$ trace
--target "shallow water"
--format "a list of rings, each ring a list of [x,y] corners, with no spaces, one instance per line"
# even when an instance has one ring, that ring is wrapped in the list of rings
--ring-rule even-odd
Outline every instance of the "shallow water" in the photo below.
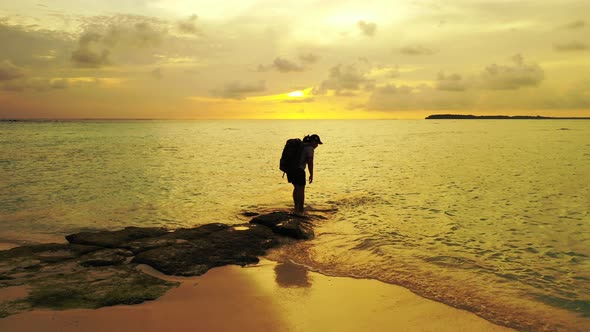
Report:
[[[590,121],[573,120],[269,121],[236,121],[0,122],[0,238],[9,239],[25,232],[29,237],[62,235],[82,230],[113,229],[131,225],[176,227],[215,222],[241,223],[240,211],[290,206],[291,188],[278,169],[278,159],[286,138],[317,132],[325,143],[316,150],[316,175],[306,192],[309,208],[332,206],[339,208],[333,219],[316,226],[317,239],[277,252],[323,273],[376,279],[405,286],[422,295],[473,311],[492,321],[531,330],[582,330],[590,328],[590,187]]]

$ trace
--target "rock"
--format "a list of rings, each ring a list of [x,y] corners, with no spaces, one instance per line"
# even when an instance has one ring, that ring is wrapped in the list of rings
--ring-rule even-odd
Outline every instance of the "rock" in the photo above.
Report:
[[[135,254],[145,251],[153,249],[167,246],[175,244],[182,242],[186,242],[186,240],[182,240],[173,238],[169,238],[165,236],[160,237],[152,238],[145,238],[126,243],[120,245],[120,247],[131,251]]]
[[[135,256],[132,262],[146,264],[167,274],[187,276],[194,275],[201,275],[211,268],[229,264],[244,265],[258,262],[258,256],[263,255],[268,248],[278,245],[278,241],[268,228],[256,225],[244,225],[235,227],[228,227],[223,230],[211,233],[207,236],[193,239],[185,242],[141,252]]]
[[[132,259],[132,263],[146,264],[166,274],[173,275],[189,276],[194,275],[199,275],[203,274],[213,266],[208,263],[207,257],[203,257],[206,253],[194,245],[189,242],[185,243],[167,246],[145,251],[138,254]]]
[[[122,230],[116,231],[84,232],[69,235],[65,237],[71,244],[94,245],[109,248],[116,248],[127,242],[130,242],[141,238],[158,237],[169,233],[165,228],[158,228],[154,227],[150,228],[132,227],[127,227]]]
[[[84,245],[60,243],[50,243],[46,244],[32,245],[18,247],[3,251],[0,251],[0,259],[5,259],[30,256],[34,256],[41,260],[50,261],[57,261],[79,257],[84,254],[100,249],[101,247]]]
[[[272,229],[272,228],[276,226],[280,223],[288,220],[296,216],[292,214],[287,212],[278,211],[258,216],[251,219],[250,223],[258,224],[266,226]]]
[[[217,223],[210,223],[212,224],[207,224],[193,228],[182,228],[178,229],[173,232],[168,234],[167,237],[178,239],[191,240],[205,237],[213,233],[228,229],[230,226],[225,224]]]
[[[74,308],[96,308],[110,305],[139,303],[158,298],[176,284],[145,275],[133,265],[125,264],[126,258],[131,252],[119,249],[103,249],[95,247],[65,244],[50,244],[48,245],[20,247],[11,252],[2,252],[0,256],[0,287],[24,286],[30,289],[29,295],[24,298],[13,300],[0,298],[0,318],[36,308],[48,308],[60,310]],[[80,256],[81,251],[88,254]],[[44,260],[35,259],[41,256]],[[76,255],[81,257],[72,259]]]
[[[34,283],[34,287],[27,298],[28,305],[33,308],[69,309],[74,308],[96,308],[121,304],[134,304],[158,298],[177,283],[168,282],[145,274],[132,266],[124,265],[86,268],[78,271],[63,271],[59,274],[47,275],[42,279]]]
[[[263,225],[269,227],[274,233],[298,239],[311,239],[315,237],[311,221],[311,217],[297,215],[286,212],[278,211],[262,215],[261,215],[251,219],[250,223]]]
[[[276,233],[296,239],[300,239],[309,240],[314,238],[315,234],[311,223],[309,220],[301,219],[292,219],[281,223],[277,225],[274,229]]]
[[[103,249],[101,250],[95,251],[81,257],[80,258],[79,264],[86,267],[95,266],[103,266],[118,265],[124,263],[128,257],[134,256],[131,251],[122,249]]]
[[[45,266],[75,259],[87,253],[101,249],[100,247],[80,245],[51,243],[47,244],[32,245],[13,248],[9,250],[0,251],[0,279],[12,279],[11,275],[22,273],[34,273]]]

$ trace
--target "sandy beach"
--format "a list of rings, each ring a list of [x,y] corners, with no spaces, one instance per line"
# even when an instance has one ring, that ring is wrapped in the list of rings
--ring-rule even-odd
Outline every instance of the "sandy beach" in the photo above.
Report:
[[[36,310],[11,316],[0,320],[0,331],[132,331],[280,331],[514,331],[507,328],[493,324],[471,313],[420,297],[401,287],[384,283],[378,281],[326,276],[312,272],[299,265],[262,260],[258,265],[246,267],[228,266],[213,269],[199,277],[172,277],[164,275],[146,266],[140,267],[146,272],[164,279],[181,282],[180,286],[171,290],[159,299],[137,305],[106,307],[94,310],[82,309],[60,311]]]

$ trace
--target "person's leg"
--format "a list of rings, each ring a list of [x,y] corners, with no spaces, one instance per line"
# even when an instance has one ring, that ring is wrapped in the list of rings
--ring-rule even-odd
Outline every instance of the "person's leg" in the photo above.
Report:
[[[293,194],[294,198],[295,212],[298,213],[303,213],[304,207],[304,194],[305,186],[303,185],[295,185]]]
[[[303,213],[304,207],[304,193],[306,182],[306,175],[304,169],[299,169],[287,174],[289,180],[294,186],[292,195],[294,204],[294,213]]]
[[[294,211],[297,212],[298,208],[298,200],[297,185],[294,184],[293,187],[293,194],[292,194],[294,206]]]
[[[304,208],[305,192],[305,186],[301,186],[300,192],[299,195],[299,209],[300,213],[302,213],[304,212]]]

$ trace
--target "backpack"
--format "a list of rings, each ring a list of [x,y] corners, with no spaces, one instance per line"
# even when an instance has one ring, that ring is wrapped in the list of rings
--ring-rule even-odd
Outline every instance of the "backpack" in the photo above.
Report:
[[[287,140],[285,145],[281,156],[279,169],[284,173],[288,173],[298,168],[300,163],[301,158],[301,154],[303,150],[303,143],[301,139],[297,138]]]

